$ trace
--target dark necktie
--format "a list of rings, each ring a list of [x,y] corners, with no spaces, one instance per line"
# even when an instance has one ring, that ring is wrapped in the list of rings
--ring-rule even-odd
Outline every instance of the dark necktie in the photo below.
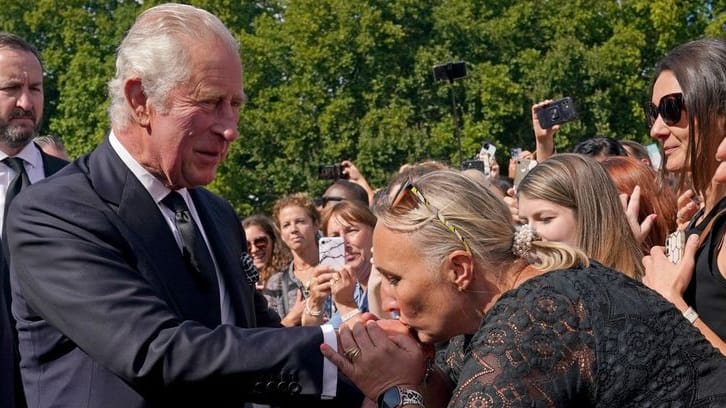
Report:
[[[4,215],[7,219],[8,210],[11,202],[20,192],[24,188],[31,184],[30,183],[28,176],[25,170],[23,159],[16,157],[9,157],[2,160],[3,163],[15,171],[16,175],[9,185],[5,197],[5,210]],[[3,223],[3,228],[5,227],[5,223]]]
[[[178,192],[172,191],[161,202],[175,213],[175,224],[181,236],[182,244],[182,255],[189,268],[201,284],[206,288],[213,289],[211,292],[218,293],[219,288],[214,264],[206,244],[201,233],[192,216],[183,198]]]

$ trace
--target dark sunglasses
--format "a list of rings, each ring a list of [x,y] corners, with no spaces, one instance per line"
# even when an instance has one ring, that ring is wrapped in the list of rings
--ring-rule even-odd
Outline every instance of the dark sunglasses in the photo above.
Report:
[[[270,242],[269,238],[265,237],[260,237],[258,238],[257,238],[252,241],[247,241],[247,246],[249,252],[253,246],[260,250],[262,250],[266,249]]]
[[[672,126],[680,121],[684,104],[682,93],[674,93],[663,96],[660,100],[657,106],[651,102],[647,102],[645,105],[645,113],[646,115],[648,128],[652,128],[659,115],[668,126]]]
[[[408,206],[404,208],[410,209],[414,206],[422,206],[434,215],[436,220],[446,227],[463,245],[466,251],[471,255],[471,251],[465,239],[453,224],[452,225],[439,210],[428,202],[421,190],[414,185],[409,177],[404,184],[401,185],[396,193],[392,198],[390,208],[392,209],[402,207],[408,202]]]

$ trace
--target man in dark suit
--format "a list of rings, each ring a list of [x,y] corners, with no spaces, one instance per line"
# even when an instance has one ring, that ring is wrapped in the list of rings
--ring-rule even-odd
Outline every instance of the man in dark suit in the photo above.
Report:
[[[67,163],[44,154],[31,140],[38,134],[42,118],[44,97],[42,67],[38,53],[31,45],[21,38],[11,33],[0,32],[0,184],[2,188],[0,195],[0,229],[2,233],[2,248],[6,249],[5,228],[6,209],[9,203],[24,185],[36,182],[57,171]],[[8,266],[2,250],[0,253],[0,407],[25,407],[18,366],[17,343],[14,320],[10,312],[11,301]]]
[[[191,6],[165,3],[141,14],[118,48],[116,76],[109,84],[112,133],[97,149],[67,166],[51,179],[30,187],[13,203],[8,226],[13,310],[18,322],[23,383],[29,407],[71,407],[236,406],[253,401],[279,404],[356,406],[362,398],[358,392],[343,388],[331,363],[323,358],[318,348],[322,342],[337,346],[335,334],[330,327],[282,328],[254,287],[254,278],[239,220],[228,202],[201,187],[211,181],[230,144],[238,137],[237,123],[244,97],[238,44],[216,16]]]

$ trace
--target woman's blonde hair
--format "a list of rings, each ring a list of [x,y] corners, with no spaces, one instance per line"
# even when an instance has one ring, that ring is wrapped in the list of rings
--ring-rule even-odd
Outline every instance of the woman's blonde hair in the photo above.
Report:
[[[500,272],[509,268],[503,267],[519,259],[512,251],[515,229],[512,223],[511,214],[506,205],[489,190],[455,170],[442,170],[427,173],[412,181],[418,191],[426,198],[428,205],[407,206],[403,204],[392,206],[393,194],[388,194],[387,203],[376,207],[376,214],[380,223],[393,231],[407,233],[426,260],[429,270],[435,270],[453,250],[468,250],[483,270]],[[587,258],[583,252],[559,243],[533,241],[528,259],[535,266],[544,271],[587,265]],[[447,227],[443,219],[461,235],[461,239]]]
[[[608,267],[618,270],[633,278],[640,279],[643,274],[641,262],[642,252],[629,226],[618,194],[612,181],[602,166],[592,158],[583,155],[566,153],[554,155],[531,170],[519,184],[517,194],[528,198],[545,200],[572,209],[575,215],[577,240],[578,246],[589,257]]]

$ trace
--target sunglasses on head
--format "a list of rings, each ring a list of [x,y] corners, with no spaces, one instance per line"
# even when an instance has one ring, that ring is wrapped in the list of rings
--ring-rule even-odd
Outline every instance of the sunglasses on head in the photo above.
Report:
[[[337,202],[342,201],[345,199],[343,197],[331,196],[324,196],[317,198],[314,200],[314,204],[318,207],[326,207],[328,203],[333,202]]]
[[[435,220],[439,222],[447,228],[463,245],[466,251],[471,255],[471,251],[465,239],[453,224],[450,223],[443,214],[426,199],[422,191],[415,186],[409,177],[404,184],[401,185],[396,193],[392,198],[390,208],[392,209],[405,206],[410,209],[416,206],[422,206],[435,215]]]
[[[663,96],[660,100],[657,106],[651,102],[647,102],[645,106],[645,113],[646,115],[648,128],[652,128],[659,115],[668,126],[672,126],[680,121],[684,104],[682,93],[674,93]]]

